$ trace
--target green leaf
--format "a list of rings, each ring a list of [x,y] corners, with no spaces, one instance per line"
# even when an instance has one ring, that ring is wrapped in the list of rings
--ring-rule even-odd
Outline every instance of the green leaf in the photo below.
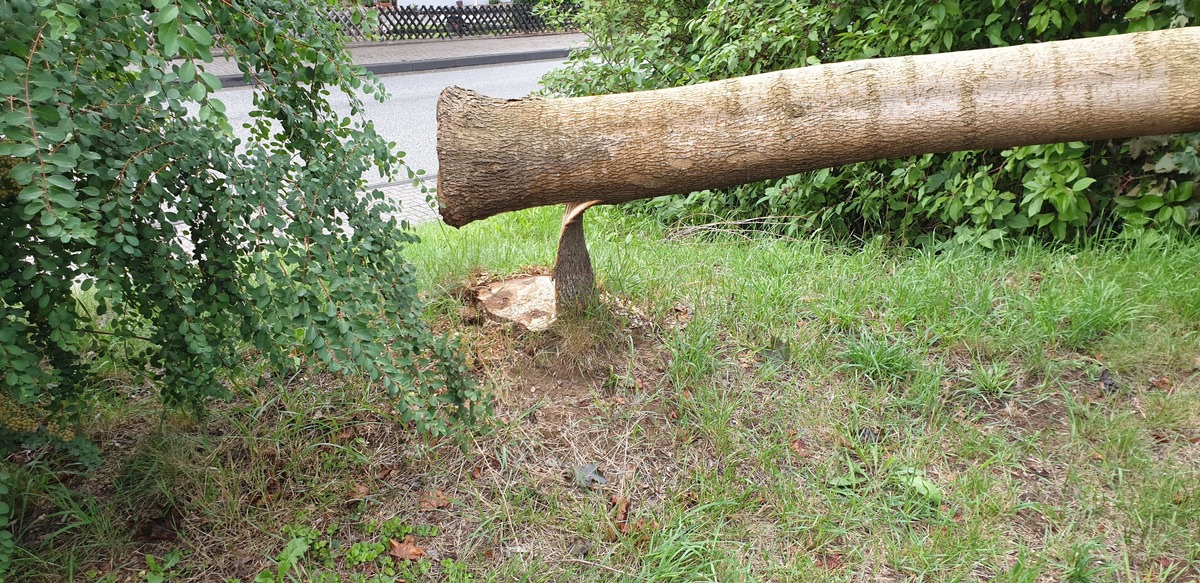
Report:
[[[1072,190],[1077,191],[1081,191],[1086,189],[1090,186],[1096,182],[1094,178],[1086,177],[1078,180],[1071,186]]]
[[[160,35],[163,28],[175,28],[175,26],[166,26],[166,25],[175,23],[179,16],[179,10],[177,6],[173,4],[169,4],[163,9],[155,13],[152,18],[152,23],[160,28]]]
[[[1143,211],[1152,211],[1162,207],[1165,203],[1164,199],[1160,196],[1149,195],[1139,198],[1137,202],[1137,207]]]
[[[200,72],[199,75],[201,79],[209,89],[213,92],[219,91],[222,87],[220,79],[217,76],[207,72]]]
[[[77,166],[77,159],[78,153],[73,154],[61,151],[57,153],[44,156],[41,159],[43,163],[55,165],[59,171],[71,170]]]
[[[212,45],[213,39],[211,33],[204,27],[198,24],[192,23],[184,25],[187,34],[201,46],[208,47]]]
[[[922,474],[914,473],[901,478],[901,483],[911,492],[925,499],[932,504],[940,504],[943,496],[942,491],[937,485]]]
[[[309,550],[310,546],[306,539],[300,538],[293,538],[288,543],[283,551],[277,558],[279,573],[284,574],[290,571],[294,566],[304,555]]]
[[[79,201],[74,194],[74,190],[68,191],[56,189],[50,189],[48,196],[49,200],[60,208],[67,209],[72,209],[80,207]]]
[[[1030,219],[1025,215],[1017,213],[1010,216],[1005,220],[1005,224],[1014,231],[1022,231],[1030,226]]]
[[[1133,6],[1125,15],[1125,20],[1130,21],[1140,19],[1146,16],[1149,11],[1158,7],[1159,2],[1153,2],[1150,0],[1142,0]]]
[[[208,89],[202,82],[197,82],[192,84],[188,92],[188,97],[195,101],[201,101],[208,93]]]
[[[27,157],[37,152],[37,148],[33,144],[23,143],[0,142],[0,155],[16,157]]]
[[[1188,213],[1186,208],[1182,206],[1174,206],[1172,212],[1172,217],[1175,223],[1182,227],[1187,227],[1187,221]]]
[[[169,58],[176,56],[179,52],[180,42],[178,25],[172,23],[162,27],[159,30],[159,39],[162,44],[162,51],[163,55]]]
[[[840,488],[851,488],[866,482],[868,479],[857,470],[853,470],[848,473],[834,476],[825,481],[830,487]]]
[[[186,83],[190,83],[194,80],[196,73],[196,69],[195,65],[191,60],[187,60],[179,66],[178,75],[181,82]]]
[[[75,183],[65,176],[58,174],[51,174],[46,177],[47,182],[52,186],[68,191],[74,191],[75,187]]]

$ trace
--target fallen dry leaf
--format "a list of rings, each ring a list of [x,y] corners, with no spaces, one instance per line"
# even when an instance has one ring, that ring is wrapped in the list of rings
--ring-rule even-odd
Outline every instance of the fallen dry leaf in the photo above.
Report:
[[[414,561],[420,559],[426,552],[424,548],[417,546],[414,535],[407,535],[402,542],[398,542],[394,539],[389,539],[389,554],[401,560]]]
[[[143,521],[135,526],[137,533],[141,538],[152,541],[175,541],[177,537],[177,530],[183,521],[182,513],[176,508],[172,507],[168,509],[163,516],[150,520]]]
[[[797,438],[790,443],[789,447],[797,456],[803,459],[807,459],[811,455],[807,444],[804,440]]]
[[[581,488],[586,490],[590,490],[607,484],[607,480],[599,470],[599,464],[593,463],[588,464],[582,464],[574,467],[572,471],[575,484]]]
[[[238,558],[233,560],[230,565],[233,570],[253,569],[253,565],[257,564],[258,560],[258,557],[251,555],[243,555]]]
[[[472,478],[476,480],[481,479],[482,474],[482,470],[480,466],[477,466],[472,469],[471,474]]]
[[[615,523],[622,524],[627,521],[629,502],[627,498],[615,494],[612,495],[610,500],[616,511],[616,518]]]
[[[569,556],[579,559],[585,558],[592,548],[592,542],[578,538],[572,545],[568,551]]]
[[[1160,390],[1168,391],[1172,388],[1173,382],[1169,376],[1151,377],[1150,382],[1151,386]]]
[[[844,564],[844,558],[842,554],[838,553],[831,553],[823,554],[817,554],[814,558],[814,563],[820,568],[827,570],[835,570],[841,568]]]
[[[627,523],[623,531],[623,534],[630,534],[640,532],[647,528],[647,523],[646,518],[642,517],[632,524]]]
[[[348,490],[346,499],[347,498],[348,503],[365,499],[369,493],[369,487],[365,484],[361,483],[357,483]]]
[[[611,523],[607,523],[607,540],[611,542],[617,540],[620,535],[629,534],[629,499],[621,497],[614,493],[608,500],[612,504],[613,510],[616,510],[616,516]]]
[[[1110,374],[1109,369],[1105,368],[1101,370],[1099,378],[1100,386],[1101,390],[1104,395],[1112,395],[1119,389],[1118,385],[1114,377]]]
[[[608,525],[608,541],[615,541],[619,535],[627,535],[645,530],[647,525],[645,517],[640,518],[635,522],[631,524],[628,520],[630,501],[626,498],[615,494],[609,497],[615,511],[615,519],[612,523]]]
[[[264,507],[272,503],[278,498],[281,490],[278,479],[274,476],[270,476],[267,481],[265,492],[252,498],[251,504],[255,506]]]
[[[445,508],[451,505],[452,499],[451,497],[439,489],[429,492],[424,492],[419,497],[419,506],[421,510],[429,510]]]
[[[677,495],[675,499],[686,508],[690,508],[699,503],[699,496],[697,492],[691,490],[687,490]]]
[[[1172,573],[1178,575],[1185,575],[1189,566],[1186,560],[1178,558],[1165,557],[1158,557],[1152,560],[1160,569],[1164,573]]]

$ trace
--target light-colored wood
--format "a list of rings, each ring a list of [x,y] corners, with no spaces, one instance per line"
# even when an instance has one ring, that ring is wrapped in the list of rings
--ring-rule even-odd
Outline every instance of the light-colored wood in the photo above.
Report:
[[[802,171],[862,161],[926,153],[1200,131],[1200,27],[981,50],[828,64],[665,90],[579,98],[497,100],[455,86],[444,91],[438,105],[439,198],[445,222],[456,227],[503,212],[544,205],[596,200],[607,204],[781,177]]]

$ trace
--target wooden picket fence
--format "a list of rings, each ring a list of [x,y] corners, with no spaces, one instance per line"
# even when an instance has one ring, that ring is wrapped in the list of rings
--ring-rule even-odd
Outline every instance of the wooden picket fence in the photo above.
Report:
[[[569,30],[569,27],[552,27],[532,11],[531,6],[526,4],[497,4],[459,7],[408,6],[382,6],[361,9],[368,18],[363,18],[360,24],[355,24],[352,17],[354,8],[346,8],[329,11],[328,17],[342,26],[344,32],[352,42],[453,38],[471,36],[487,36],[525,34]],[[376,18],[370,18],[372,12]]]

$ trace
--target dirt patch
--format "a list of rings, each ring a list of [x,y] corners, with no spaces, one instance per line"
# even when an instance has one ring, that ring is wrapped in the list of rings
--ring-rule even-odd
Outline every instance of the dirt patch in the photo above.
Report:
[[[405,470],[423,474],[421,486],[402,488],[372,512],[380,520],[407,515],[438,528],[438,535],[421,542],[429,557],[469,558],[473,564],[499,564],[516,556],[552,564],[580,559],[580,553],[602,557],[619,536],[643,537],[654,522],[655,509],[671,502],[668,497],[699,463],[679,446],[675,391],[666,377],[667,355],[657,331],[680,326],[685,317],[672,310],[666,323],[653,322],[642,310],[605,294],[596,312],[581,320],[559,320],[543,330],[471,316],[470,296],[463,298],[466,317],[443,324],[458,331],[475,369],[493,391],[494,434],[474,440],[466,454],[451,446],[438,446],[424,455],[427,462]],[[441,509],[420,509],[418,490],[437,487],[454,501]],[[601,482],[578,479],[592,463]],[[549,514],[570,517],[565,524],[544,519]],[[488,285],[489,276],[481,275],[477,285]],[[615,499],[621,502],[620,526]]]

